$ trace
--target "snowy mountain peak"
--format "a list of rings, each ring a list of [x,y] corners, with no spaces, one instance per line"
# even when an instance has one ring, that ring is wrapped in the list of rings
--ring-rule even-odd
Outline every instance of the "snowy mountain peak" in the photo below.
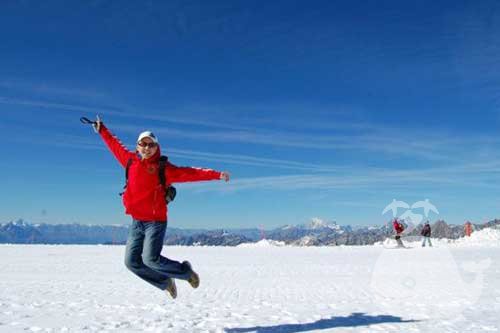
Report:
[[[286,225],[285,225],[279,228],[282,230],[288,230],[294,228],[294,226],[288,224]]]
[[[31,227],[31,224],[28,223],[22,219],[19,219],[15,221],[12,221],[6,224],[7,225],[19,227]]]
[[[334,230],[339,230],[342,228],[334,221],[325,221],[319,218],[314,217],[316,218],[312,218],[310,222],[306,226],[307,229],[313,229],[311,230],[318,229],[323,229],[328,228]]]

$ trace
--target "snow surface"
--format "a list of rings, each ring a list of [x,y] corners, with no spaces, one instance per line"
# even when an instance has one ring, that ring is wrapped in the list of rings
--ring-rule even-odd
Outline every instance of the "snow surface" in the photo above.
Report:
[[[481,230],[473,232],[470,237],[464,237],[459,239],[455,241],[456,244],[470,246],[483,246],[487,245],[492,246],[500,246],[500,229],[486,228]]]
[[[261,332],[498,332],[500,325],[500,250],[498,229],[475,232],[472,237],[451,242],[436,240],[433,248],[422,248],[418,242],[410,243],[411,249],[388,249],[381,245],[360,247],[291,247],[267,241],[238,247],[165,247],[162,254],[177,260],[189,259],[202,278],[200,288],[193,291],[183,280],[177,283],[179,296],[175,301],[128,272],[123,264],[124,246],[88,246],[0,245],[2,264],[0,271],[0,332],[226,332],[230,333]]]
[[[272,240],[264,239],[254,243],[243,243],[237,246],[240,247],[253,248],[257,247],[261,248],[265,247],[280,246],[285,246],[286,244],[285,242]]]

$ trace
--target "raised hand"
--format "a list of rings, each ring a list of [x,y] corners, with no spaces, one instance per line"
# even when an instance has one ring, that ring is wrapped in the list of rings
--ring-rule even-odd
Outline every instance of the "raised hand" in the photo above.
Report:
[[[228,182],[230,178],[230,174],[227,172],[222,172],[220,176],[220,179],[225,181]]]
[[[93,128],[96,133],[99,133],[102,123],[102,120],[101,120],[99,115],[97,115],[95,121],[92,121],[85,117],[81,117],[80,120],[83,124],[88,124],[92,125]]]
[[[96,116],[96,121],[93,122],[92,127],[93,127],[95,132],[98,133],[99,133],[101,127],[102,121],[99,115]]]

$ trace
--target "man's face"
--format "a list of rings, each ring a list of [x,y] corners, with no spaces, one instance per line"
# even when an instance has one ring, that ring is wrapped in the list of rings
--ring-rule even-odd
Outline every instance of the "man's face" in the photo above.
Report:
[[[153,156],[156,152],[158,148],[157,144],[153,142],[152,138],[146,137],[142,139],[137,143],[137,150],[143,159],[147,159]]]

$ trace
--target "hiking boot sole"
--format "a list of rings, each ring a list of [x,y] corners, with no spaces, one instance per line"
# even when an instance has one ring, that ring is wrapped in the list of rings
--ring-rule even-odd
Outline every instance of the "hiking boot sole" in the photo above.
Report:
[[[187,281],[191,286],[193,288],[198,288],[200,284],[200,279],[198,274],[193,270],[191,264],[187,261],[182,262],[189,268],[191,274]]]
[[[170,282],[166,289],[166,292],[174,299],[178,298],[177,297],[177,290],[176,286],[175,281],[174,279],[170,279]]]

